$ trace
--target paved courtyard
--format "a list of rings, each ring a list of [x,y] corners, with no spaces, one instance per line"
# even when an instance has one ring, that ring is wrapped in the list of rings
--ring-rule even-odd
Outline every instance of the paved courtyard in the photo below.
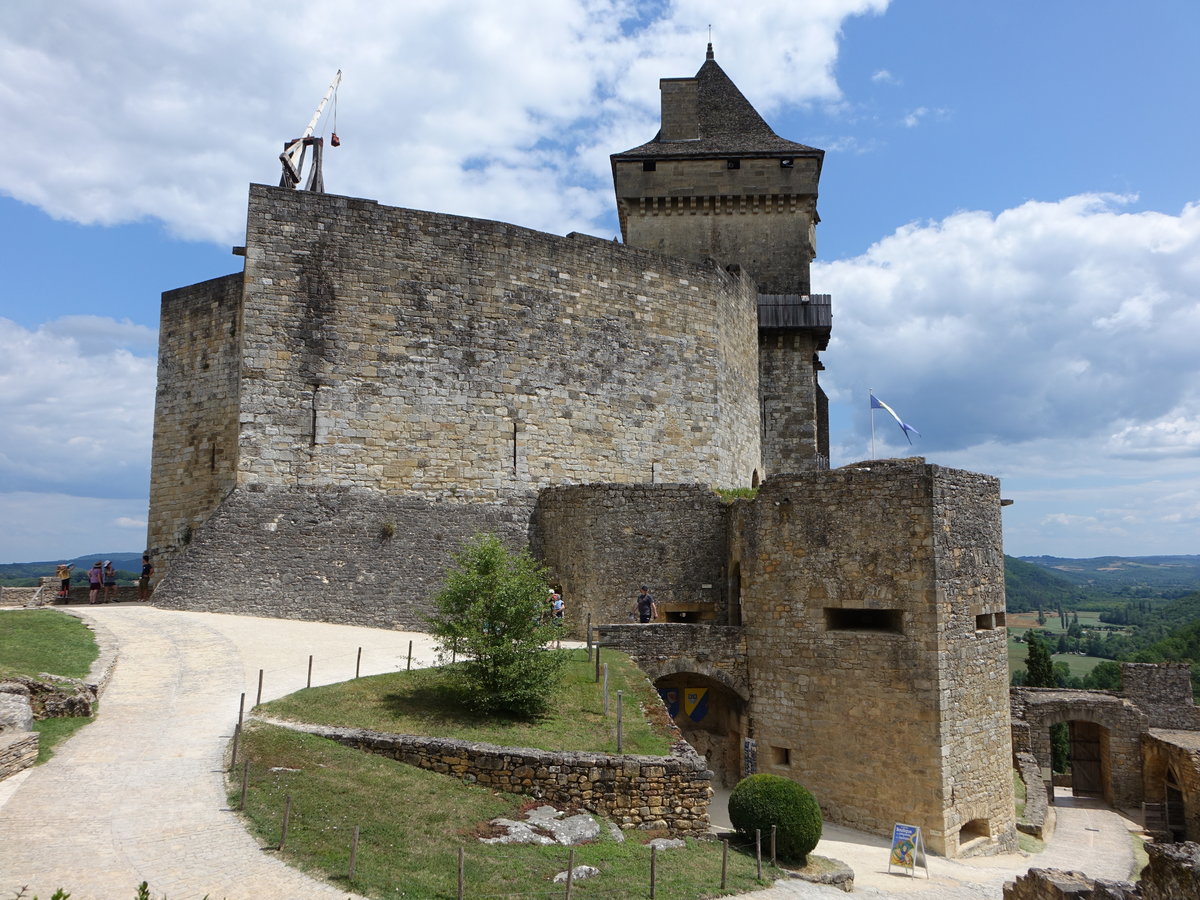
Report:
[[[75,609],[120,656],[96,720],[62,745],[51,762],[0,783],[0,896],[14,896],[22,887],[45,900],[61,885],[76,900],[123,900],[145,879],[155,897],[284,900],[351,897],[285,866],[248,834],[227,806],[221,765],[237,716],[240,693],[253,705],[262,668],[264,701],[305,686],[309,654],[313,654],[313,685],[353,678],[358,648],[362,648],[361,675],[403,669],[412,640],[415,665],[433,662],[433,644],[429,635],[316,623],[174,611],[123,604]],[[846,861],[856,872],[856,893],[864,896],[953,899],[1000,898],[1003,883],[1032,866],[1081,869],[1094,876],[1127,879],[1132,861],[1130,822],[1101,805],[1062,796],[1056,836],[1044,854],[959,861],[931,858],[929,879],[886,873],[887,841],[829,825],[817,853]],[[842,891],[800,882],[780,882],[755,898],[840,897]]]

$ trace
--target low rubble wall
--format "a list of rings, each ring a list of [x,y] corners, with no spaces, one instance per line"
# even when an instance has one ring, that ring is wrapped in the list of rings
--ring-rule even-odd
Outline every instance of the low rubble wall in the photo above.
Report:
[[[671,756],[614,755],[504,747],[467,741],[374,732],[366,730],[293,723],[263,718],[259,721],[325,737],[352,748],[391,758],[404,763],[512,793],[528,795],[560,805],[588,810],[615,822],[622,828],[665,829],[678,834],[698,836],[708,833],[712,773],[703,759],[684,741],[675,742]]]

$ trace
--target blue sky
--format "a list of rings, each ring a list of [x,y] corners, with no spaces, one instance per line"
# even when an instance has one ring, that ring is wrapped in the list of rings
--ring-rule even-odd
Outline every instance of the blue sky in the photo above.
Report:
[[[65,0],[10,8],[0,43],[0,112],[10,129],[0,180],[0,219],[5,277],[0,299],[0,416],[0,563],[143,547],[160,291],[238,270],[248,182],[275,183],[279,146],[303,127],[335,69],[344,69],[336,126],[344,144],[325,163],[328,190],[399,205],[493,218],[554,232],[617,233],[607,154],[640,144],[656,132],[658,78],[690,75],[701,65],[711,23],[717,60],[780,135],[826,149],[813,289],[834,296],[834,331],[823,380],[831,398],[834,465],[870,455],[869,387],[921,432],[911,449],[894,423],[876,418],[876,451],[996,474],[1003,480],[1006,552],[1074,556],[1194,553],[1200,548],[1200,386],[1200,182],[1197,175],[1200,3],[1061,0],[990,5],[936,0],[816,0],[732,8],[721,2],[639,3],[620,0],[467,0],[384,6],[364,2],[264,4]]]

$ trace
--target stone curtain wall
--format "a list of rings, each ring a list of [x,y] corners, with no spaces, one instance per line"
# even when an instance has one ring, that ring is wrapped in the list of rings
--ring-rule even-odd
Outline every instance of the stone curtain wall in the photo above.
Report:
[[[211,513],[234,485],[238,434],[238,323],[241,304],[242,274],[235,274],[163,293],[159,337],[159,357],[150,490],[150,513],[147,542],[159,576],[165,571],[175,551],[185,543],[191,532]]]
[[[710,481],[721,485],[747,485],[759,461],[755,286],[712,266],[679,261],[582,235],[557,237],[505,224],[381,206],[371,201],[252,186],[248,219],[241,416],[241,483],[332,485],[490,501],[516,489],[580,482]]]
[[[749,674],[746,667],[747,651],[745,630],[739,627],[691,624],[607,625],[599,627],[597,637],[601,646],[618,650],[632,657],[652,683],[665,676],[677,673],[698,673],[723,684],[745,701],[750,697]]]
[[[449,556],[477,532],[497,533],[513,550],[526,546],[533,495],[516,493],[505,502],[466,504],[345,489],[282,488],[254,485],[236,490],[196,533],[153,594],[155,606],[426,631],[431,595],[440,588]]]
[[[1187,663],[1121,663],[1121,694],[1134,702],[1148,717],[1150,728],[1200,730],[1200,712],[1194,705],[1191,677],[1191,665]]]
[[[1001,848],[1015,840],[1007,732],[1006,657],[1002,635],[976,635],[976,613],[1003,613],[998,492],[994,479],[928,465],[919,459],[863,463],[831,471],[767,479],[753,503],[735,505],[733,564],[740,568],[752,694],[751,714],[761,754],[791,762],[777,771],[808,785],[833,821],[884,834],[896,820],[922,825],[931,850],[956,856],[961,824],[986,817],[990,833]],[[949,721],[959,716],[981,726],[990,715],[1003,724],[1004,736],[988,725],[976,741]],[[998,784],[993,756],[1002,760],[1003,776]],[[978,584],[970,573],[980,565]]]
[[[1004,886],[1003,900],[1193,900],[1200,895],[1200,845],[1190,842],[1178,844],[1146,844],[1149,860],[1136,884],[1102,879],[1093,879],[1082,873],[1050,869],[1034,868]]]
[[[550,488],[539,493],[534,530],[534,549],[551,570],[555,583],[562,588],[569,618],[582,634],[590,612],[593,624],[633,622],[637,587],[646,582],[659,603],[687,603],[711,607],[719,622],[726,617],[724,561],[726,557],[728,505],[706,485],[650,484],[632,485],[592,484]]]
[[[378,733],[366,730],[276,723],[326,737],[357,749],[503,791],[528,795],[559,805],[582,808],[606,817],[624,828],[667,829],[676,834],[702,836],[708,833],[711,773],[704,760],[683,741],[676,742],[671,757],[619,755],[512,748],[449,739]]]

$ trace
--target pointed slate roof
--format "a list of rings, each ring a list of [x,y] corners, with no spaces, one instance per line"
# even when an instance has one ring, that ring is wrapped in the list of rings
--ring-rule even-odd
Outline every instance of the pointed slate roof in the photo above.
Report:
[[[770,127],[716,62],[710,44],[705,62],[696,75],[699,140],[662,141],[660,132],[650,142],[620,153],[612,154],[611,159],[692,158],[765,155],[774,156],[823,156],[825,151],[779,137]]]

